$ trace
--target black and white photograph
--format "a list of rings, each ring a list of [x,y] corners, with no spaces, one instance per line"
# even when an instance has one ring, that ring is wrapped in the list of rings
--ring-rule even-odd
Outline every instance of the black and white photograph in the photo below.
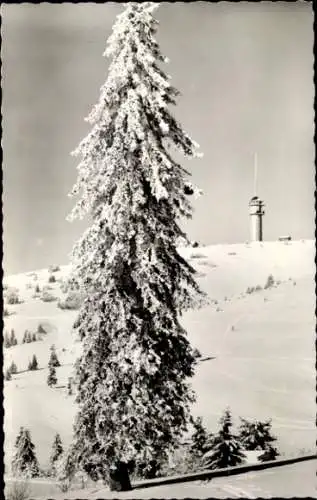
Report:
[[[317,497],[316,471],[315,232],[314,56],[313,3],[304,1],[177,2],[1,3],[1,27],[3,278],[3,413],[4,498],[8,500],[137,499]]]

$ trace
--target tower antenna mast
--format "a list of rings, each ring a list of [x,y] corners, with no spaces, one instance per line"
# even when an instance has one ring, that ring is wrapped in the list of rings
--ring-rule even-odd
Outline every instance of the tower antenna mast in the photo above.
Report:
[[[257,153],[254,153],[254,196],[258,195],[257,194],[257,180],[258,168]]]

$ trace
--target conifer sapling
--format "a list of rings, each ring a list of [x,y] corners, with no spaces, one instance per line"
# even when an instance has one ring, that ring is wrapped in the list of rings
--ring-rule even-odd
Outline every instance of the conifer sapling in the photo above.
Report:
[[[15,453],[12,462],[12,470],[15,475],[19,477],[31,478],[39,476],[39,468],[35,452],[35,447],[31,439],[29,430],[25,429],[21,427],[15,443]]]
[[[94,478],[110,479],[111,489],[130,489],[128,465],[133,459],[145,463],[165,454],[176,445],[186,429],[194,396],[187,380],[193,375],[197,358],[178,319],[186,309],[201,305],[205,298],[195,280],[195,269],[177,252],[177,241],[186,234],[179,228],[179,219],[192,216],[192,209],[185,192],[188,173],[172,158],[172,146],[188,157],[197,157],[197,146],[184,131],[168,109],[178,94],[159,64],[167,61],[154,38],[157,22],[152,15],[158,4],[144,3],[128,3],[125,10],[117,19],[105,54],[112,58],[108,79],[101,89],[100,100],[87,119],[93,128],[74,153],[82,158],[78,167],[78,178],[71,194],[81,196],[71,215],[71,219],[89,216],[92,223],[73,249],[70,288],[79,287],[84,297],[76,324],[82,343],[82,354],[76,365],[77,404],[79,409],[74,428],[73,458],[77,467]]]
[[[17,345],[17,340],[16,338],[14,329],[12,329],[11,332],[10,342],[11,346],[13,346]]]
[[[11,374],[17,374],[18,371],[17,366],[13,360],[9,368]]]
[[[191,437],[190,449],[192,454],[198,458],[201,458],[206,452],[210,450],[213,438],[213,434],[209,433],[203,424],[202,418],[198,417],[197,419],[193,420],[193,424],[194,430]]]
[[[9,335],[7,331],[5,331],[4,338],[4,347],[6,348],[10,348],[11,346],[11,340]]]
[[[239,465],[244,462],[245,456],[242,447],[238,438],[231,432],[232,420],[230,411],[228,408],[224,413],[220,420],[220,428],[218,433],[214,436],[211,450],[206,453],[203,458],[203,461],[205,468],[213,469]]]
[[[270,419],[266,421],[249,421],[243,418],[240,418],[239,437],[241,443],[245,450],[249,451],[258,450],[264,450],[263,454],[259,456],[259,461],[274,460],[279,454],[277,450],[272,444],[278,439],[272,435],[271,428],[272,424]]]
[[[54,475],[56,472],[56,465],[58,460],[60,459],[63,452],[63,448],[61,438],[59,434],[57,433],[54,438],[51,455],[50,458],[50,463],[51,469]]]
[[[34,370],[34,371],[38,369],[38,362],[35,354],[34,354],[31,361],[29,362],[28,369],[32,371]]]
[[[72,381],[72,377],[69,377],[68,380],[67,387],[67,391],[68,395],[72,395],[73,394]]]
[[[60,362],[59,361],[55,350],[55,346],[53,344],[50,349],[51,351],[50,357],[48,365],[49,366],[59,367],[60,366]]]
[[[51,387],[57,384],[57,381],[56,370],[55,366],[51,365],[49,367],[49,371],[47,380],[47,384],[50,388]]]

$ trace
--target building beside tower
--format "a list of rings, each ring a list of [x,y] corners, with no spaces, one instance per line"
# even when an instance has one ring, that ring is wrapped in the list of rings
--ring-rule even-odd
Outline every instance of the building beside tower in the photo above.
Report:
[[[263,201],[258,198],[258,196],[253,196],[250,201],[249,204],[250,228],[250,242],[259,241],[263,241],[263,217],[265,213],[263,209],[265,205]]]

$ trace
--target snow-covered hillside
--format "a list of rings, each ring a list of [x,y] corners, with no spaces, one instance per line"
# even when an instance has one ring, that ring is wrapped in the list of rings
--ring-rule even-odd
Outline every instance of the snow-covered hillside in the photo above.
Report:
[[[288,455],[315,448],[315,320],[314,265],[315,247],[313,241],[300,241],[287,244],[275,242],[215,246],[198,248],[185,248],[181,250],[198,271],[199,281],[210,297],[210,304],[202,309],[186,313],[183,320],[192,344],[200,349],[203,357],[192,382],[198,398],[192,412],[203,417],[206,425],[212,430],[216,427],[218,418],[226,406],[230,406],[236,421],[238,416],[273,419],[273,430],[278,437],[280,450]],[[66,266],[55,272],[56,282],[47,283],[50,275],[48,270],[5,277],[5,296],[15,287],[23,303],[8,305],[4,297],[4,306],[9,314],[4,317],[4,328],[9,332],[14,329],[19,345],[4,349],[4,370],[14,361],[18,368],[18,373],[5,383],[4,391],[5,419],[5,463],[10,464],[15,440],[20,426],[29,427],[41,466],[47,465],[55,432],[59,432],[65,445],[70,442],[75,411],[74,397],[67,394],[66,385],[72,373],[72,366],[80,348],[72,328],[78,311],[57,308],[58,300],[66,297],[61,285],[70,268]],[[56,351],[62,366],[57,369],[58,385],[50,389],[46,383],[48,372],[47,366],[52,343],[56,345]],[[25,330],[36,333],[40,324],[43,332],[36,342],[21,344]],[[34,353],[39,361],[39,371],[27,371],[28,363]],[[51,287],[46,291],[58,299],[51,302],[42,302],[41,294],[45,286]],[[270,273],[274,278],[274,286],[263,289]],[[37,284],[41,290],[40,294],[34,294]]]

